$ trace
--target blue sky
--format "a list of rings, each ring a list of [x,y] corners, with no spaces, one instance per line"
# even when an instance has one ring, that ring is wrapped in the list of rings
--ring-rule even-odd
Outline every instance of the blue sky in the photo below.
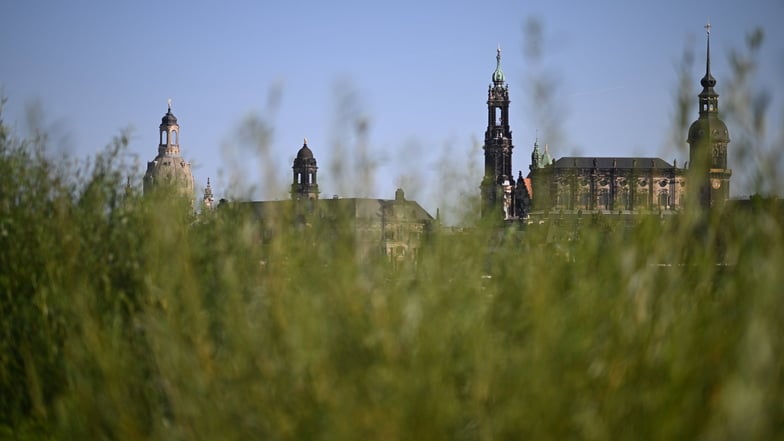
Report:
[[[486,122],[486,95],[498,43],[503,49],[502,65],[510,87],[515,170],[527,170],[534,137],[548,143],[554,157],[577,154],[596,156],[658,156],[681,163],[688,158],[672,142],[678,62],[685,48],[692,48],[697,56],[692,68],[693,120],[704,67],[705,22],[712,22],[712,69],[722,98],[730,74],[726,56],[732,48],[743,48],[746,34],[759,25],[766,32],[755,86],[771,92],[771,110],[778,116],[783,105],[780,80],[784,78],[784,0],[724,1],[495,1],[333,1],[329,2],[207,1],[128,2],[8,0],[0,2],[0,84],[8,100],[3,118],[23,136],[31,123],[51,131],[53,152],[82,157],[96,153],[124,128],[132,129],[130,154],[139,160],[137,181],[157,151],[158,127],[169,97],[181,125],[181,153],[193,163],[198,188],[210,177],[218,197],[244,194],[235,185],[250,189],[252,198],[283,198],[291,178],[290,165],[305,136],[319,163],[319,181],[323,195],[392,197],[398,185],[434,213],[444,194],[478,193],[481,142]],[[551,82],[558,124],[543,124],[549,111],[533,105],[530,80],[537,76]],[[537,63],[524,55],[524,23],[532,17],[542,23],[543,56]],[[263,149],[248,141],[248,119],[256,119],[272,129]],[[345,167],[333,168],[341,157]],[[735,195],[745,190],[734,184]]]

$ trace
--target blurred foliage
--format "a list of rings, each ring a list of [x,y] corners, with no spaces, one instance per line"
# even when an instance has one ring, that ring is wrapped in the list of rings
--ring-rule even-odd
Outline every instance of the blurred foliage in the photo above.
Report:
[[[577,240],[556,240],[546,226],[534,225],[528,230],[483,228],[436,233],[416,264],[396,272],[384,261],[359,261],[345,236],[325,235],[318,225],[304,229],[281,229],[278,235],[262,241],[258,227],[230,205],[195,217],[187,204],[141,195],[125,184],[124,137],[119,138],[89,164],[74,168],[53,163],[32,141],[20,140],[0,125],[0,349],[0,437],[20,439],[438,439],[776,439],[784,426],[783,301],[784,240],[780,220],[762,199],[753,210],[721,216],[684,215],[664,221],[654,216],[629,225],[607,216],[585,218]]]
[[[784,168],[784,126],[780,121],[770,121],[772,115],[778,113],[779,117],[784,117],[783,109],[774,109],[774,96],[769,85],[762,82],[759,75],[760,67],[765,60],[761,59],[760,50],[765,40],[765,34],[762,28],[757,27],[748,33],[743,47],[731,49],[728,56],[731,75],[727,82],[719,83],[724,93],[722,114],[726,116],[726,121],[731,128],[731,139],[730,150],[735,170],[734,179],[736,188],[743,188],[747,193],[772,195],[782,191],[782,183],[779,172]]]

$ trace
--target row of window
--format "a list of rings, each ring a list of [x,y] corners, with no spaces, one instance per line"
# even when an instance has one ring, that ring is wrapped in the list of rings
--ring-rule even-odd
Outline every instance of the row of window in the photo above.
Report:
[[[635,191],[631,197],[629,189],[625,189],[617,193],[614,204],[610,192],[606,189],[602,189],[595,195],[589,192],[580,192],[574,195],[573,200],[568,190],[560,191],[556,194],[555,202],[556,208],[577,209],[599,209],[608,210],[642,208],[655,208],[666,209],[678,206],[682,199],[682,194],[677,200],[673,200],[673,196],[667,189],[656,192],[655,196],[652,201],[653,207],[649,206],[649,194],[647,190]]]

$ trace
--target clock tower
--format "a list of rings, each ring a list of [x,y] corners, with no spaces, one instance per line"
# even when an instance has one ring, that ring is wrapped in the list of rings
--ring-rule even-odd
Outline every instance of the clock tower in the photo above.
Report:
[[[727,146],[730,141],[727,126],[719,117],[718,108],[718,95],[715,91],[716,80],[710,73],[710,23],[705,26],[707,33],[707,45],[706,68],[705,76],[701,79],[702,91],[699,95],[699,117],[691,126],[688,133],[689,153],[690,160],[688,188],[690,199],[696,198],[702,208],[720,207],[729,197],[729,187],[732,171],[727,168]]]

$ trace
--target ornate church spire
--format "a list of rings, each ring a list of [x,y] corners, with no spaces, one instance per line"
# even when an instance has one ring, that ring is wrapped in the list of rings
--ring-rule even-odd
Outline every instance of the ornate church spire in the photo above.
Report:
[[[491,77],[492,83],[488,89],[488,98],[487,102],[488,110],[487,128],[485,133],[484,150],[484,175],[481,185],[481,209],[482,217],[489,218],[498,218],[502,216],[510,218],[516,215],[513,205],[505,201],[511,199],[507,193],[514,189],[514,178],[512,172],[512,134],[509,124],[509,97],[508,86],[505,82],[505,76],[501,68],[501,50],[499,45],[497,49],[496,62],[496,67]]]
[[[536,169],[540,168],[545,164],[542,164],[542,154],[539,148],[538,135],[535,140],[533,150],[531,156],[531,163],[530,170],[532,171]]]
[[[497,48],[497,57],[496,55],[497,65],[495,71],[493,72],[492,79],[493,83],[497,86],[503,85],[505,80],[505,76],[501,68],[501,50],[500,45]]]
[[[698,96],[699,108],[699,117],[690,127],[688,132],[690,175],[690,179],[693,184],[689,186],[692,200],[698,200],[700,205],[705,208],[716,206],[721,204],[729,198],[729,182],[732,171],[727,168],[727,146],[730,141],[728,130],[724,122],[719,118],[718,107],[718,95],[714,89],[717,80],[711,75],[710,54],[710,40],[711,26],[709,22],[705,27],[706,31],[706,72],[700,83],[703,89]]]
[[[716,80],[712,75],[710,69],[710,38],[711,26],[709,22],[705,27],[707,35],[706,64],[706,71],[705,76],[700,80],[704,90],[700,93],[699,98],[700,107],[699,112],[702,116],[703,113],[718,113],[718,95],[715,91]]]
[[[210,178],[208,176],[207,180],[207,184],[204,190],[203,203],[203,209],[212,209],[213,207],[214,198],[210,182]]]

